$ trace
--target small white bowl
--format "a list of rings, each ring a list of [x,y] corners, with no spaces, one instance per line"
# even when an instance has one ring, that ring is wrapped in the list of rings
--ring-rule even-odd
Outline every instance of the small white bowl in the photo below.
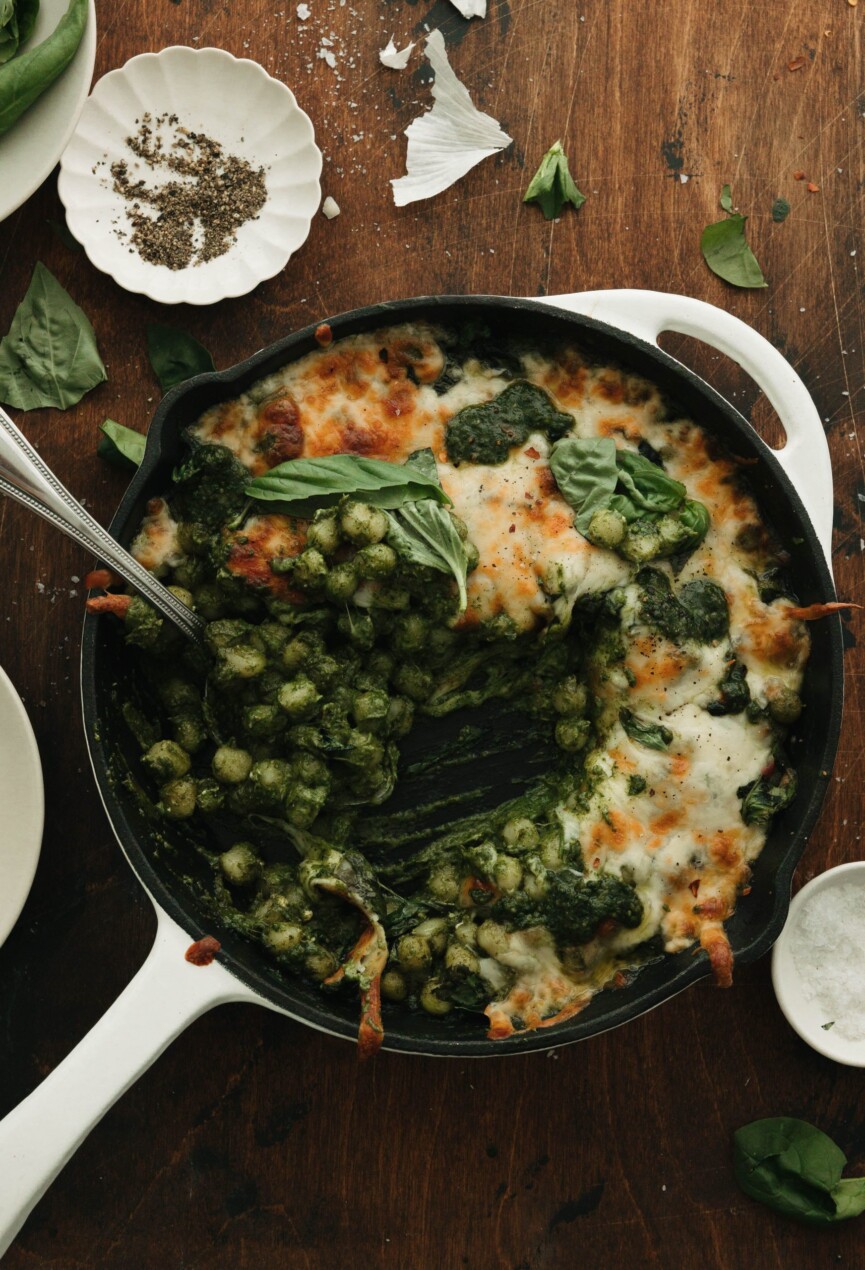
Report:
[[[773,949],[772,962],[772,980],[779,1005],[788,1022],[804,1041],[817,1052],[837,1062],[856,1067],[865,1067],[865,1040],[851,1040],[838,1033],[836,1020],[826,1018],[826,1010],[807,995],[795,958],[795,950],[802,947],[801,918],[817,895],[851,884],[861,891],[861,903],[865,911],[865,861],[856,861],[832,868],[814,878],[799,891],[792,901],[786,923]]]
[[[71,142],[62,156],[58,190],[66,209],[68,226],[94,265],[111,275],[122,287],[163,303],[210,304],[250,292],[258,283],[277,274],[306,239],[321,198],[319,179],[323,162],[310,120],[297,104],[293,93],[256,63],[217,49],[173,46],[156,53],[141,54],[99,80],[85,105]],[[236,241],[223,256],[178,270],[144,261],[117,232],[129,230],[124,199],[112,189],[111,164],[122,157],[130,161],[130,174],[155,187],[161,178],[136,162],[125,142],[147,111],[154,118],[173,113],[183,127],[220,141],[225,151],[266,169],[267,200],[259,216],[238,228]]]
[[[3,829],[0,839],[0,945],[4,941],[14,925],[29,894],[40,854],[44,815],[43,778],[38,748],[27,713],[14,687],[4,672],[0,668],[0,813]]]

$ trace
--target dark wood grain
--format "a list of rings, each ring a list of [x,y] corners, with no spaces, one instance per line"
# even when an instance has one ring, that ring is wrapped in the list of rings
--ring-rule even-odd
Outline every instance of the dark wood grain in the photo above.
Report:
[[[37,259],[45,262],[93,319],[110,377],[71,412],[31,412],[23,427],[69,486],[106,522],[125,482],[95,458],[97,427],[106,415],[143,429],[159,395],[145,358],[145,321],[173,321],[197,335],[224,367],[298,326],[368,301],[439,292],[539,295],[609,286],[662,288],[708,299],[747,320],[786,354],[813,392],[831,444],[836,484],[835,570],[840,594],[862,599],[863,505],[863,206],[865,177],[862,12],[840,0],[714,0],[491,0],[486,21],[464,22],[446,0],[308,0],[314,16],[301,28],[292,1],[100,0],[97,75],[169,42],[213,45],[256,59],[295,90],[325,152],[324,187],[342,206],[339,220],[316,218],[308,241],[284,272],[248,297],[204,309],[167,309],[125,292],[62,244],[48,224],[61,214],[54,178],[0,227],[0,331],[5,331]],[[730,993],[702,984],[620,1031],[547,1055],[464,1062],[390,1056],[359,1067],[354,1049],[256,1007],[221,1007],[189,1028],[98,1126],[32,1215],[6,1260],[9,1270],[171,1266],[219,1270],[259,1267],[703,1267],[719,1270],[862,1263],[862,1222],[822,1233],[790,1225],[745,1200],[731,1178],[731,1131],[765,1114],[802,1114],[834,1135],[861,1172],[865,1165],[861,1075],[817,1057],[788,1029],[775,1003],[766,960],[740,971]],[[20,923],[0,953],[0,1114],[24,1097],[94,1024],[144,959],[155,929],[151,909],[112,840],[87,763],[78,700],[82,552],[6,501],[0,504],[0,661],[23,695],[39,741],[46,781],[47,819],[40,871]],[[376,57],[390,35],[417,38],[424,23],[443,26],[454,67],[479,103],[514,136],[514,145],[435,200],[396,210],[387,183],[404,169],[404,128],[430,100],[425,74],[384,70]],[[797,879],[862,854],[864,721],[860,622],[848,623],[847,704],[835,778]],[[730,290],[705,269],[697,242],[728,180],[770,287],[750,293]],[[587,205],[549,225],[520,199],[530,173],[555,138],[562,136]],[[726,359],[678,336],[664,344],[702,372],[776,440],[779,428],[751,382]],[[322,35],[334,36],[336,72],[315,56]],[[785,224],[773,224],[769,208],[779,194],[793,204]],[[802,169],[820,192],[792,178]]]

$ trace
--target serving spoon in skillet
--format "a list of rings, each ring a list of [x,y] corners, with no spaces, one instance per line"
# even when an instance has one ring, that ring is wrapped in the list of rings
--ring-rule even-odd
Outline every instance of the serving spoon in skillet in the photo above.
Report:
[[[73,496],[56,476],[0,406],[0,491],[31,510],[110,566],[191,640],[201,641],[205,626],[204,621],[165,587],[108,533]]]

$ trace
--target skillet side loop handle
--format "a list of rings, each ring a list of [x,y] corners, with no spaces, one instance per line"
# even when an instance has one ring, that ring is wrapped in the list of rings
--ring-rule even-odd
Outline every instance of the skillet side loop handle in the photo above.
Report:
[[[626,330],[651,344],[666,330],[701,339],[739,364],[759,385],[780,418],[787,437],[785,447],[773,452],[802,500],[823,550],[831,576],[833,485],[829,448],[818,412],[801,378],[777,349],[746,323],[714,305],[686,296],[651,291],[623,289],[580,293],[549,297],[549,302]]]
[[[0,1122],[0,1258],[5,1253],[31,1211],[95,1124],[184,1028],[208,1009],[231,1000],[255,1001],[259,1000],[217,962],[198,967],[183,959],[191,938],[160,912],[156,939],[145,963],[120,996],[80,1043],[28,1097]]]

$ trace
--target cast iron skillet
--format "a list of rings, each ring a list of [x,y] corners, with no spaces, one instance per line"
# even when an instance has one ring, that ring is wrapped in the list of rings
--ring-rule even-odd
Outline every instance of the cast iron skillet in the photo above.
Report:
[[[358,1025],[358,1002],[351,994],[330,996],[300,980],[281,975],[263,951],[227,929],[216,929],[201,895],[206,879],[183,825],[159,825],[157,829],[117,775],[127,767],[136,771],[138,751],[119,712],[116,685],[129,678],[129,658],[115,622],[87,617],[83,633],[82,689],[87,740],[101,795],[128,860],[159,905],[186,931],[217,934],[222,944],[220,959],[232,974],[274,1006],[311,1025],[353,1039]],[[427,320],[446,326],[479,319],[497,335],[537,333],[539,337],[571,340],[594,359],[612,362],[653,380],[682,414],[691,417],[738,456],[759,460],[746,471],[761,508],[793,555],[792,573],[801,604],[832,600],[834,589],[821,547],[800,499],[778,461],[741,415],[700,379],[657,348],[600,322],[530,301],[494,297],[414,298],[365,308],[329,320],[335,338],[406,321]],[[820,809],[837,744],[842,704],[842,640],[839,620],[830,618],[811,624],[813,649],[805,680],[803,722],[788,744],[799,776],[799,792],[792,806],[775,818],[765,848],[754,866],[752,892],[741,900],[727,927],[737,965],[752,961],[768,950],[786,919],[792,875]],[[599,993],[582,1013],[554,1028],[493,1041],[485,1039],[484,1018],[456,1010],[442,1020],[422,1013],[385,1012],[385,1048],[422,1054],[476,1056],[525,1052],[583,1039],[635,1018],[710,972],[706,955],[688,950],[646,965],[624,989]],[[207,407],[236,395],[264,376],[318,347],[312,326],[289,336],[227,371],[202,375],[172,390],[160,405],[150,427],[145,458],[111,523],[111,533],[126,546],[133,537],[148,499],[168,490],[172,470],[182,451],[180,435]]]

